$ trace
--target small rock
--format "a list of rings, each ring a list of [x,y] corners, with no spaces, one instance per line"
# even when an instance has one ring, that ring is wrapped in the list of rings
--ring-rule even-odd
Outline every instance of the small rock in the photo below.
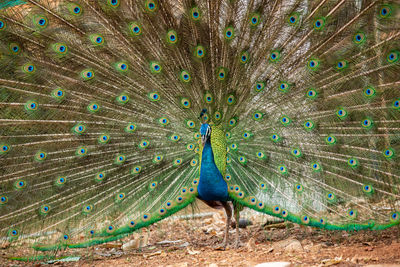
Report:
[[[242,218],[240,219],[239,220],[239,228],[246,228],[248,226],[253,225],[253,222],[251,220],[243,218]],[[231,222],[231,227],[234,228],[236,228],[236,222],[234,221]]]
[[[304,250],[301,244],[298,240],[294,240],[286,246],[285,251],[286,252],[303,252]]]
[[[144,247],[148,245],[148,235],[142,235],[140,236],[135,236],[134,239],[133,239],[122,245],[122,250],[126,251],[140,248]]]
[[[137,239],[133,239],[122,245],[122,247],[121,247],[123,251],[129,251],[127,250],[137,249],[140,243],[139,243]]]
[[[291,252],[296,251],[294,252],[300,251],[304,251],[304,250],[301,244],[298,240],[290,238],[288,239],[273,243],[273,248],[276,250],[283,250],[287,252]],[[296,250],[297,249],[299,250]]]

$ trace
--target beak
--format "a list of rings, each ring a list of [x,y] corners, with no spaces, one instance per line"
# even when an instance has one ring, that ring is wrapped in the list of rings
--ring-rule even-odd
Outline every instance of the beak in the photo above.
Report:
[[[201,141],[203,148],[207,140],[207,136],[205,135],[201,135]]]

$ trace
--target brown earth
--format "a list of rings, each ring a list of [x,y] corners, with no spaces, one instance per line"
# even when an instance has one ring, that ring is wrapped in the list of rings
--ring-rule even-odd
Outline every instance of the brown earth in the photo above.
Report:
[[[198,219],[189,215],[178,218],[168,219],[153,225],[149,228],[124,239],[120,242],[101,245],[90,249],[68,250],[60,252],[56,256],[80,256],[79,261],[65,262],[55,262],[51,264],[62,266],[167,266],[171,267],[186,266],[253,266],[266,262],[289,262],[294,266],[400,266],[400,228],[396,227],[382,231],[366,231],[354,232],[324,231],[308,227],[304,227],[288,223],[274,222],[270,225],[264,216],[246,216],[255,223],[244,229],[240,229],[241,247],[237,249],[233,248],[235,229],[231,230],[229,247],[225,250],[221,250],[225,220],[223,212],[209,209],[202,208]],[[30,252],[15,248],[2,248],[1,253],[0,266],[50,266],[45,262],[22,262],[7,260],[11,256],[25,256]]]

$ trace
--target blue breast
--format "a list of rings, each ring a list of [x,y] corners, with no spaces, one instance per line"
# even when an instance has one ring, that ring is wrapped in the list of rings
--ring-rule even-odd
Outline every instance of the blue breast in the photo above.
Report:
[[[205,145],[203,149],[202,156],[200,174],[200,178],[197,190],[198,190],[198,198],[208,201],[228,201],[228,189],[227,184],[223,178],[215,163],[212,149],[211,144],[209,139]]]

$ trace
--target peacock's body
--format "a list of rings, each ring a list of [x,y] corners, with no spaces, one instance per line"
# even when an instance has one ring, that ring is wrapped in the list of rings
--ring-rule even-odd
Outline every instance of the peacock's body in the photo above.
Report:
[[[211,1],[100,0],[96,1],[28,0],[23,5],[18,1],[2,2],[0,20],[0,237],[6,243],[31,240],[36,250],[85,247],[119,239],[139,229],[169,216],[192,203],[197,197],[209,203],[222,203],[231,219],[229,200],[237,207],[243,206],[297,223],[332,230],[384,229],[400,223],[400,194],[400,4],[399,0],[231,0]]]
[[[228,201],[228,186],[223,177],[226,167],[221,167],[221,172],[218,168],[215,161],[224,162],[226,161],[226,148],[223,131],[219,131],[219,135],[213,135],[213,143],[220,145],[220,153],[214,156],[213,150],[211,143],[211,127],[207,124],[203,124],[200,130],[202,138],[202,148],[199,153],[201,153],[200,170],[200,175],[197,190],[199,199],[209,201]],[[215,145],[214,149],[216,149]]]

